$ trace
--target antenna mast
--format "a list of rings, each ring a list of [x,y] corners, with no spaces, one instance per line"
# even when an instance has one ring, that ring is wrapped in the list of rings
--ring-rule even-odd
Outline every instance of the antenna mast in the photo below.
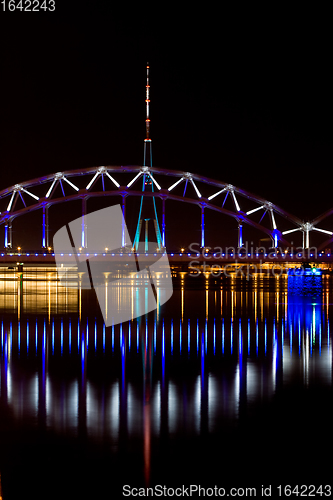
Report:
[[[149,72],[149,64],[147,61],[146,72],[146,101],[145,99],[146,105],[146,121],[145,119],[146,127],[146,137],[144,141],[144,160],[143,165],[145,166],[152,167],[152,146],[150,136],[149,137],[150,131],[150,116],[149,111],[150,99],[150,95]]]

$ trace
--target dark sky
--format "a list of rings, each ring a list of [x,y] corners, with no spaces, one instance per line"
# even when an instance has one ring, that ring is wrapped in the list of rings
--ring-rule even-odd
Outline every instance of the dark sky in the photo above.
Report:
[[[148,4],[137,2],[135,13],[127,2],[122,12],[110,1],[81,2],[56,0],[56,13],[1,12],[0,23],[0,144],[1,188],[53,172],[100,165],[141,164],[143,160],[145,73],[146,60],[151,64],[151,136],[153,140],[153,162],[155,166],[199,173],[235,185],[264,197],[303,219],[312,218],[332,207],[332,84],[331,67],[332,38],[328,12],[283,9],[255,10],[252,5],[245,11],[241,4],[235,5],[234,11],[190,4],[181,12],[176,5],[162,4],[149,13]]]

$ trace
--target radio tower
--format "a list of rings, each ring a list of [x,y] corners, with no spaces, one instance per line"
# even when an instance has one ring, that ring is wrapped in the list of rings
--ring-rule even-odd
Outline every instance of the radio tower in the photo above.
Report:
[[[150,117],[149,112],[150,96],[149,73],[149,64],[147,61],[146,72],[147,70],[146,89],[146,121],[145,119],[146,127],[146,137],[144,141],[144,160],[143,165],[148,167],[152,167],[152,145],[151,140],[149,136],[150,128]]]
[[[151,191],[154,191],[154,184],[150,175],[149,170],[152,165],[152,142],[150,136],[150,116],[149,112],[150,98],[149,69],[149,64],[147,61],[146,72],[146,97],[145,101],[146,103],[146,118],[145,122],[146,126],[146,136],[144,140],[144,151],[142,192],[144,192],[146,188],[151,188]],[[154,216],[154,223],[157,241],[158,250],[163,250],[163,245],[161,233],[159,226],[157,214],[155,198],[153,196]],[[134,251],[138,249],[142,224],[142,208],[144,196],[141,196],[141,200],[138,220],[133,247]],[[145,218],[145,251],[148,251],[148,221],[151,219]]]

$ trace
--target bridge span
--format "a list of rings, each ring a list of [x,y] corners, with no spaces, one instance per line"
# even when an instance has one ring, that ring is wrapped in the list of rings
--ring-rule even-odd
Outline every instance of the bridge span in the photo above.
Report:
[[[252,271],[265,274],[267,270],[278,269],[285,273],[288,268],[300,267],[303,263],[310,263],[330,273],[333,269],[333,254],[327,252],[311,253],[305,250],[293,253],[273,252],[267,253],[261,252],[256,254],[234,253],[221,254],[207,253],[167,253],[172,274],[185,273],[195,274],[206,273],[218,274],[227,269],[230,273],[245,266]],[[56,270],[56,254],[39,252],[29,253],[17,253],[9,252],[0,254],[0,266],[3,270],[22,271],[34,268]],[[132,263],[132,253],[117,254],[107,253],[90,255],[82,253],[81,257],[105,263],[112,262],[120,270]],[[158,260],[158,254],[142,254],[143,262],[147,259],[147,266],[152,260]]]

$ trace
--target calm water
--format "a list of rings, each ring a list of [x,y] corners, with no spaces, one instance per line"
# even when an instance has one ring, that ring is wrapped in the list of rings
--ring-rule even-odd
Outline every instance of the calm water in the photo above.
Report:
[[[331,484],[331,470],[329,453],[332,443],[332,337],[332,278],[269,278],[212,280],[187,277],[176,281],[173,297],[160,309],[140,318],[109,328],[104,327],[94,292],[64,289],[46,273],[39,280],[0,280],[1,375],[0,386],[0,467],[4,500],[15,498],[119,498],[124,484],[139,487],[157,484],[173,487],[198,483],[207,487],[259,487],[263,484]]]

